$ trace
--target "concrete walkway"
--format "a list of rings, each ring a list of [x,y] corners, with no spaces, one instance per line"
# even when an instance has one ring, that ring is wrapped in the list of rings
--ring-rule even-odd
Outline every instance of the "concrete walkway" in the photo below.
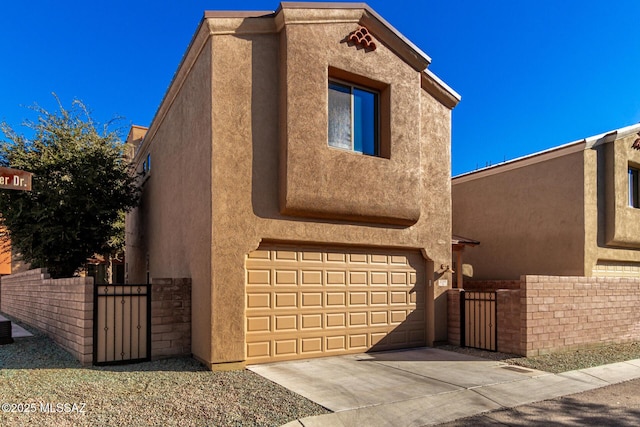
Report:
[[[552,374],[433,348],[423,348],[401,351],[363,354],[249,366],[251,370],[335,412],[289,422],[285,427],[346,426],[416,426],[435,425],[493,410],[521,405],[585,391],[628,380],[640,378],[640,359],[558,374]]]
[[[23,328],[13,322],[12,321],[11,327],[12,325],[12,338],[16,338],[29,337],[34,335],[32,334]],[[3,321],[10,320],[5,317],[1,315],[0,316],[0,321]]]

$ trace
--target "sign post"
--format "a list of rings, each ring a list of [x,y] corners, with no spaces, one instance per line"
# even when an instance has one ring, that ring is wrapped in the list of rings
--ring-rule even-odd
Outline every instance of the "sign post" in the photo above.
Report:
[[[0,189],[8,189],[26,191],[31,191],[33,173],[5,167],[0,167]]]

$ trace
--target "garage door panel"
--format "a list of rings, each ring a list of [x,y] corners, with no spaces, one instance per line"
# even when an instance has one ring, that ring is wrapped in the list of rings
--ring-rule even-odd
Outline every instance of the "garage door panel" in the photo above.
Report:
[[[301,286],[322,286],[322,279],[323,275],[321,270],[301,270]]]
[[[365,351],[368,347],[368,336],[365,332],[364,334],[350,334],[349,337],[349,348],[352,349],[365,349]]]
[[[366,264],[367,262],[367,255],[365,254],[357,254],[351,253],[353,254],[349,254],[349,263],[354,264]]]
[[[294,356],[298,354],[297,348],[297,344],[298,344],[296,339],[281,339],[279,340],[275,340],[275,344],[274,349],[275,347],[274,357],[281,357]]]
[[[351,291],[349,294],[349,302],[350,306],[366,306],[368,303],[368,292],[366,291]]]
[[[339,335],[337,336],[328,336],[325,338],[326,344],[326,352],[334,352],[338,351],[343,352],[347,350],[346,343],[346,335]]]
[[[297,285],[297,280],[298,270],[275,270],[275,286],[284,286]]]
[[[424,304],[424,290],[416,284],[419,280],[424,287],[424,261],[418,252],[386,252],[360,248],[332,249],[276,246],[263,246],[246,257],[246,355],[248,363],[256,363],[362,352],[370,350],[383,350],[425,345],[426,338]]]
[[[330,308],[341,307],[346,307],[346,292],[334,292],[330,291],[326,293],[326,307]]]
[[[305,314],[301,315],[301,327],[302,331],[307,330],[319,329],[323,327],[323,315],[319,313],[317,314]]]
[[[247,319],[247,333],[258,332],[271,332],[271,316],[255,316]]]
[[[373,271],[371,272],[370,273],[370,284],[373,286],[387,286],[388,284],[388,277],[387,272],[377,272]]]
[[[368,283],[368,272],[366,271],[350,271],[349,274],[349,285],[352,286],[363,285],[367,285]]]
[[[358,327],[367,326],[368,324],[368,313],[366,312],[357,312],[355,313],[349,313],[349,326],[352,327]]]
[[[331,286],[344,286],[347,284],[346,279],[346,271],[326,271],[326,285]]]
[[[321,354],[323,350],[322,344],[324,339],[321,337],[313,337],[311,338],[307,338],[301,339],[301,351],[303,355],[308,355],[317,353]]]
[[[271,293],[251,293],[247,295],[247,309],[271,308]]]
[[[275,255],[275,259],[278,260],[289,261],[293,261],[297,260],[297,258],[298,252],[296,251],[278,250],[272,251]]]
[[[302,308],[309,308],[307,309],[316,308],[321,308],[323,303],[323,292],[302,292],[301,294]]]
[[[327,313],[325,316],[327,329],[332,328],[344,328],[346,325],[346,318],[345,313]]]
[[[282,292],[280,293],[275,293],[275,309],[282,308],[288,308],[297,307],[297,299],[298,293],[288,293]]]
[[[253,270],[248,272],[247,279],[247,284],[254,286],[270,286],[271,282],[270,276],[272,272],[269,270]]]

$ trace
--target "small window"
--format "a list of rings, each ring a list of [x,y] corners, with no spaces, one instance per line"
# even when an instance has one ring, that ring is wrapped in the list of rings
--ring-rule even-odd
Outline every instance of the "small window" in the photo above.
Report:
[[[145,176],[150,172],[151,166],[151,155],[149,154],[148,153],[143,163],[143,175],[145,175]]]
[[[329,91],[328,102],[329,111],[328,126],[328,142],[329,146],[374,156],[378,156],[380,152],[379,145],[379,92],[330,80],[328,87]]]
[[[636,208],[640,208],[640,202],[639,179],[639,175],[640,171],[635,168],[629,167],[628,171],[629,191],[629,206]]]

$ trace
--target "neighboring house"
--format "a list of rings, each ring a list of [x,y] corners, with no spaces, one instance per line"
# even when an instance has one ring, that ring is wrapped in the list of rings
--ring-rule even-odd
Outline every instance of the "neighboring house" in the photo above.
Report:
[[[192,353],[207,365],[257,363],[426,345],[447,338],[446,291],[451,285],[451,235],[450,162],[451,111],[461,98],[427,69],[430,59],[364,3],[282,3],[276,12],[206,12],[148,130],[133,128],[128,141],[137,145],[134,163],[143,176],[141,205],[127,216],[127,282],[143,283],[152,278],[192,278]]]
[[[6,275],[11,274],[12,270],[12,264],[11,259],[12,255],[11,248],[11,242],[9,238],[5,227],[0,225],[0,275]]]
[[[494,166],[454,177],[452,183],[453,232],[470,235],[483,243],[479,246],[465,253],[465,261],[473,265],[474,279],[518,279],[521,275],[588,276],[627,276],[640,277],[640,150],[640,123]]]

